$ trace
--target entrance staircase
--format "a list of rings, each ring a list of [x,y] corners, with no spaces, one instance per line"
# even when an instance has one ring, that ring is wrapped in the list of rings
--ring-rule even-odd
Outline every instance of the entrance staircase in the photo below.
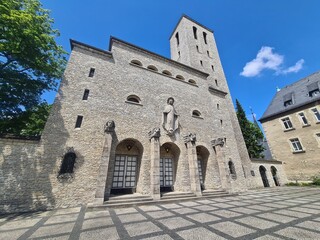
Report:
[[[169,192],[161,193],[161,197],[160,200],[153,200],[151,196],[148,196],[137,193],[132,194],[118,195],[111,195],[108,200],[104,202],[103,207],[127,207],[137,205],[156,204],[169,203],[187,201],[204,199],[213,198],[218,198],[232,196],[236,194],[231,194],[223,190],[205,190],[202,192],[202,196],[197,196],[193,193],[189,192]]]

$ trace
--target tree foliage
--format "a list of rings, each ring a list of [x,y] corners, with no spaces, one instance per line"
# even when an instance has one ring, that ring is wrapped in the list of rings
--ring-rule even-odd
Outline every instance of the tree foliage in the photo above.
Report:
[[[22,111],[31,109],[42,102],[41,95],[44,91],[51,90],[56,90],[57,80],[61,77],[66,64],[65,53],[62,47],[56,44],[55,39],[60,33],[52,28],[53,19],[50,18],[48,10],[43,9],[39,0],[1,0],[0,5],[0,105],[0,119],[13,118],[19,115]]]
[[[260,158],[264,157],[263,154],[264,148],[261,143],[264,137],[263,134],[258,126],[247,119],[245,112],[242,107],[238,100],[236,100],[236,104],[237,116],[239,123],[245,142],[250,157],[253,158]]]
[[[0,119],[0,134],[2,135],[11,134],[19,136],[40,136],[43,130],[51,109],[51,105],[45,103],[36,106],[32,108],[22,112],[18,115],[10,119],[8,118]]]

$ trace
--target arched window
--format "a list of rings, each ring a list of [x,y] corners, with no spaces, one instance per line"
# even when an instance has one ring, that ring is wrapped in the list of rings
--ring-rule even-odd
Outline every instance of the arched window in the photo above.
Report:
[[[196,84],[196,83],[193,79],[189,79],[188,82],[192,84]]]
[[[151,65],[150,65],[146,68],[153,71],[156,71],[157,73],[158,70],[155,66]]]
[[[195,110],[192,112],[192,116],[195,117],[201,117],[201,113],[197,110]]]
[[[138,66],[143,66],[141,62],[137,60],[132,60],[131,63]]]
[[[139,97],[135,95],[129,95],[127,98],[127,102],[136,103],[140,103],[141,101]]]
[[[228,163],[229,171],[232,179],[236,179],[236,173],[234,163],[230,160]]]
[[[203,32],[203,35],[205,44],[207,44],[207,33]]]
[[[197,29],[194,25],[193,27],[193,30],[194,38],[197,39]]]
[[[177,75],[176,77],[177,79],[184,80],[184,77],[180,75]]]
[[[72,151],[69,151],[69,152],[65,154],[60,168],[59,175],[65,174],[67,173],[72,174],[74,171],[74,166],[76,158],[76,154]]]
[[[162,73],[165,75],[172,76],[172,73],[167,70],[164,70]]]
[[[176,38],[177,44],[179,47],[179,36],[178,31],[175,36]]]

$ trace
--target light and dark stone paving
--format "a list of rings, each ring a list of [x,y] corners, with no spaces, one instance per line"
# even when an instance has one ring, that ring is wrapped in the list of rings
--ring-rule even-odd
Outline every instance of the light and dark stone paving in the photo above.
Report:
[[[15,214],[0,216],[0,239],[8,240],[13,239],[96,239],[133,239],[156,240],[184,239],[197,240],[233,239],[242,240],[256,239],[261,240],[296,239],[320,239],[320,188],[281,187],[269,189],[255,190],[236,196],[220,198],[212,198],[170,203],[157,203],[150,205],[135,206],[123,208],[109,208],[103,207],[95,208],[79,207],[42,212]]]

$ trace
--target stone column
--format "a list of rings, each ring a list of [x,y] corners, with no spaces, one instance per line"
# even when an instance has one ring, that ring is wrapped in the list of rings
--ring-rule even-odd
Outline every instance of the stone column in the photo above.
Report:
[[[198,164],[197,159],[196,146],[195,141],[196,143],[196,135],[191,133],[188,134],[183,137],[185,138],[183,138],[187,148],[187,155],[188,159],[190,176],[191,190],[194,193],[198,196],[202,196],[200,180],[199,175]]]
[[[113,120],[107,122],[104,130],[105,132],[105,138],[103,150],[101,158],[99,170],[98,174],[97,185],[94,202],[93,201],[93,205],[102,205],[104,201],[105,190],[108,171],[112,142],[112,141],[115,125]]]
[[[150,150],[151,150],[150,154],[151,166],[150,174],[151,184],[151,195],[154,200],[159,200],[160,198],[160,144],[159,140],[160,134],[160,129],[158,128],[154,128],[153,130],[149,132],[150,146]]]
[[[221,184],[223,189],[229,189],[231,184],[229,174],[227,174],[228,169],[226,169],[227,167],[225,161],[225,155],[223,149],[224,143],[225,143],[223,138],[218,138],[211,141],[212,147],[214,148],[216,155],[217,160],[219,167],[221,180]]]

